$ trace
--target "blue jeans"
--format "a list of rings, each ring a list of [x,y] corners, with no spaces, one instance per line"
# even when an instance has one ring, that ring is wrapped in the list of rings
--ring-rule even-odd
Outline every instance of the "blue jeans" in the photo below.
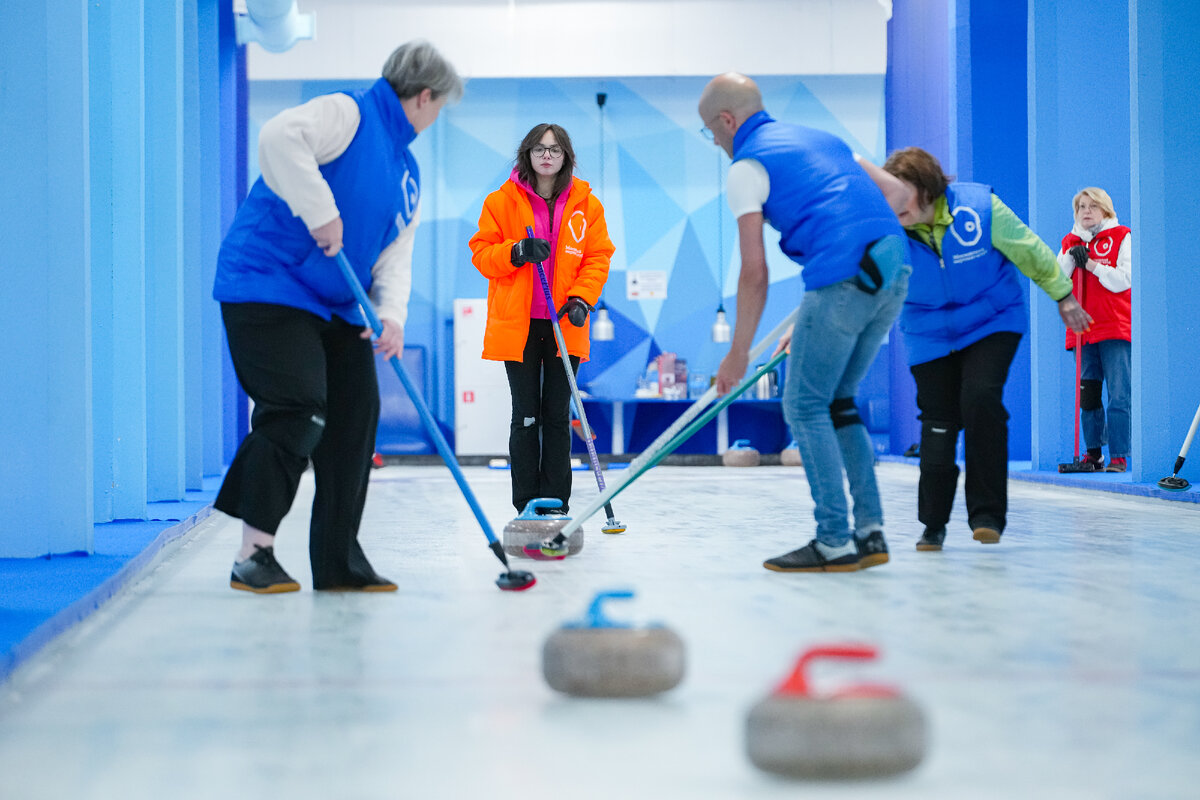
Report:
[[[1091,450],[1109,444],[1109,458],[1128,458],[1131,450],[1131,343],[1123,340],[1105,340],[1082,346],[1082,380],[1104,381],[1107,394],[1107,407],[1080,411],[1085,446]]]
[[[782,407],[798,446],[815,506],[816,540],[833,548],[845,544],[851,535],[843,476],[848,480],[854,503],[854,530],[860,535],[882,528],[883,516],[874,470],[874,453],[867,430],[861,422],[834,428],[830,407],[835,399],[853,398],[904,302],[911,268],[904,267],[891,285],[873,296],[859,289],[852,279],[804,293],[792,340]]]

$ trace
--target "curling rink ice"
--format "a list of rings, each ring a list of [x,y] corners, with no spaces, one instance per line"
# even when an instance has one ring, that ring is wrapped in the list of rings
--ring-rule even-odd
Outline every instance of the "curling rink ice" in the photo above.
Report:
[[[586,523],[584,551],[562,562],[512,561],[537,576],[537,585],[523,593],[503,593],[492,583],[502,569],[445,467],[390,466],[374,472],[360,539],[378,571],[401,585],[396,594],[313,594],[307,563],[307,517],[312,495],[311,472],[278,536],[277,555],[305,590],[289,595],[257,596],[228,588],[229,567],[240,540],[240,523],[215,513],[168,549],[114,600],[25,663],[0,690],[0,798],[12,798],[556,798],[1195,798],[1200,797],[1200,505],[1010,481],[1010,526],[999,546],[973,542],[960,496],[942,553],[916,553],[915,466],[879,465],[892,563],[855,574],[780,574],[763,570],[760,561],[807,543],[813,533],[812,506],[801,468],[657,467],[613,501],[627,534],[600,535],[603,512]],[[797,782],[760,773],[743,753],[743,725],[748,708],[787,676],[798,654],[813,644],[874,643],[882,657],[871,665],[829,663],[813,674],[818,690],[866,680],[895,684],[925,708],[930,734],[927,756],[917,770],[896,778],[850,782]],[[540,677],[541,642],[562,623],[581,618],[596,590],[633,589],[636,598],[607,604],[611,618],[667,624],[687,643],[687,674],[676,690],[644,700],[580,700],[554,693]],[[464,470],[498,534],[511,516],[508,473],[477,467]],[[575,472],[574,510],[596,495],[592,474]]]

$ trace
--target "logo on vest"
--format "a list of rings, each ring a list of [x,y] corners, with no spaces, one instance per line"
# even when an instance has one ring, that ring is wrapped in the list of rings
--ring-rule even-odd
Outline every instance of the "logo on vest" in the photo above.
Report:
[[[587,224],[586,217],[582,211],[575,211],[568,220],[567,227],[576,243],[582,243],[586,232]]]
[[[1111,252],[1113,244],[1113,239],[1106,237],[1102,239],[1094,240],[1093,245],[1095,255],[1102,258],[1108,256]]]
[[[982,236],[982,225],[979,215],[974,209],[964,206],[959,206],[952,210],[953,223],[949,230],[962,247],[971,247],[978,244]]]
[[[401,186],[404,206],[403,215],[406,223],[411,221],[414,213],[419,201],[419,186],[409,170],[405,170],[401,180]]]

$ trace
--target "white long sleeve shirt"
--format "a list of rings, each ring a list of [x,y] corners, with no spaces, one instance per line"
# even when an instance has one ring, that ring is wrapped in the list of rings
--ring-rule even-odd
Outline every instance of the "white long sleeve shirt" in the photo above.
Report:
[[[299,106],[287,109],[266,122],[260,131],[258,153],[263,180],[311,230],[331,222],[340,215],[331,189],[320,173],[319,167],[331,162],[344,153],[356,134],[360,120],[359,106],[349,95],[337,93],[319,96]],[[390,319],[403,327],[407,318],[407,307],[411,291],[412,256],[416,230],[420,217],[419,203],[411,221],[381,253],[372,268],[371,299],[381,319]]]

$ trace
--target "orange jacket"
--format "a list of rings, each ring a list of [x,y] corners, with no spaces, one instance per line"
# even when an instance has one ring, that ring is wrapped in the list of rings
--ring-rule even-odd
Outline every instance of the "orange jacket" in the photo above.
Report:
[[[532,205],[525,189],[510,180],[485,199],[479,222],[479,230],[469,241],[474,266],[489,280],[487,319],[482,357],[489,360],[521,361],[528,334],[533,292],[543,292],[535,263],[514,267],[510,261],[511,249],[515,242],[526,237],[526,227],[535,225]],[[601,203],[592,195],[588,183],[575,177],[562,212],[554,221],[557,233],[551,291],[555,306],[554,313],[574,294],[594,306],[608,277],[611,256],[615,249],[608,236]],[[585,326],[578,328],[563,319],[560,325],[569,354],[586,361],[589,354],[590,314]]]

